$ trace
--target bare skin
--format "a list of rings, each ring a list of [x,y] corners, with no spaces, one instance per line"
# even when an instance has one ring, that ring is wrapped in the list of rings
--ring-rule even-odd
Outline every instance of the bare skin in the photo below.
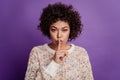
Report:
[[[60,39],[58,43],[58,48],[56,52],[55,53],[54,60],[55,62],[60,63],[64,62],[64,61],[68,54],[67,50],[62,50],[61,48],[61,44]]]
[[[50,36],[52,41],[53,42],[49,44],[50,47],[55,50],[55,54],[53,58],[53,59],[56,63],[60,63],[64,62],[64,61],[68,54],[67,50],[70,49],[71,45],[69,44],[67,44],[68,39],[69,37],[70,31],[70,27],[68,23],[64,21],[58,20],[60,21],[58,21],[54,23],[50,26],[50,31],[49,29],[50,33]]]

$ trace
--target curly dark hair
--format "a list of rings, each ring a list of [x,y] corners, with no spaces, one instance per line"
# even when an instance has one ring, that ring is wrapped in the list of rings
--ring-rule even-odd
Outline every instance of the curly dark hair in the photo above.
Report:
[[[43,11],[39,20],[40,20],[40,24],[38,25],[38,29],[42,31],[43,34],[49,38],[50,38],[50,34],[49,31],[50,25],[58,21],[59,20],[63,21],[68,22],[68,23],[70,27],[70,32],[69,39],[70,41],[74,39],[80,34],[81,34],[83,25],[82,24],[80,18],[81,20],[81,17],[78,12],[74,10],[72,5],[69,5],[63,4],[59,2],[60,3],[50,4],[48,6],[43,9]]]

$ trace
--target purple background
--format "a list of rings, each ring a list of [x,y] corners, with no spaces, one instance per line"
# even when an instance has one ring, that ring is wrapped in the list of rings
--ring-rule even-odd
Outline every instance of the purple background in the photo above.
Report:
[[[0,0],[0,80],[23,80],[27,66],[27,63],[30,51],[33,46],[40,45],[44,43],[49,42],[49,40],[41,34],[41,32],[37,30],[37,26],[39,22],[38,20],[41,13],[43,7],[44,7],[49,3],[62,2],[68,4],[72,4],[80,13],[82,17],[82,21],[84,25],[84,29],[82,35],[78,37],[75,41],[72,41],[73,43],[83,47],[87,49],[89,55],[93,70],[95,80],[120,80],[120,38],[119,34],[120,26],[120,1],[118,0]]]

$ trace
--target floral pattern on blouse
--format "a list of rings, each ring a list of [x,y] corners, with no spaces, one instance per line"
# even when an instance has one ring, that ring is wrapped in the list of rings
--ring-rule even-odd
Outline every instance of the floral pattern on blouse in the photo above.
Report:
[[[64,62],[59,64],[60,65],[57,70],[55,76],[52,76],[47,73],[45,72],[47,71],[45,71],[53,59],[52,59],[54,55],[54,49],[53,52],[50,50],[53,50],[49,48],[48,44],[44,44],[44,45],[34,47],[31,51],[30,54],[28,64],[27,70],[25,76],[25,80],[94,80],[93,77],[91,65],[89,59],[89,57],[86,50],[84,48],[77,46],[71,46],[74,47],[71,51],[70,50],[67,58],[66,58]]]

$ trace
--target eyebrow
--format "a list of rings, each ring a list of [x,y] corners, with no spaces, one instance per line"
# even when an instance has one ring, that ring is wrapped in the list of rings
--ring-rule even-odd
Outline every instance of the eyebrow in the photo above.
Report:
[[[63,27],[61,28],[70,28],[67,26]],[[52,26],[50,26],[56,28],[58,27]]]
[[[57,27],[54,26],[49,26],[55,28]]]

